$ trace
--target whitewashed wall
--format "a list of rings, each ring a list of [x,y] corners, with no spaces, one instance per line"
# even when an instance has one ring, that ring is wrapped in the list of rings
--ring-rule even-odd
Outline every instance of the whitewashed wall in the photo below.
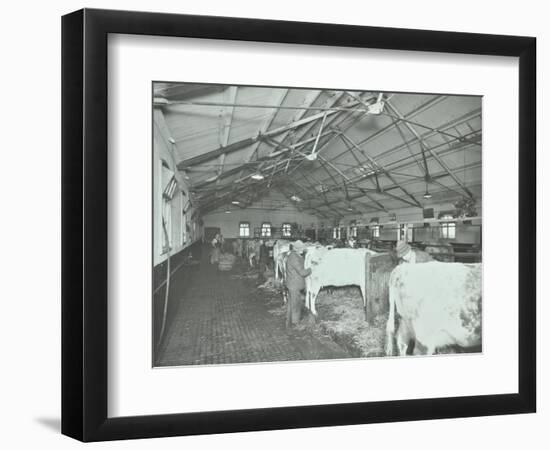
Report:
[[[178,190],[175,194],[171,203],[171,226],[170,241],[172,254],[179,252],[201,238],[202,234],[200,215],[193,216],[196,210],[194,206],[188,205],[189,197],[188,183],[181,173],[176,170],[175,163],[170,147],[169,136],[163,121],[162,113],[156,109],[154,113],[153,154],[153,237],[154,266],[167,259],[167,254],[163,252],[163,240],[162,213],[164,183],[162,177],[162,160],[167,163],[171,171],[175,174],[178,185]],[[184,216],[183,208],[187,208]]]
[[[225,238],[233,238],[238,237],[240,222],[250,222],[251,236],[255,227],[261,227],[261,223],[268,222],[274,227],[280,228],[283,223],[296,223],[300,225],[304,228],[314,228],[318,226],[319,220],[316,216],[301,212],[292,205],[288,204],[278,209],[274,209],[275,204],[280,205],[287,200],[276,192],[272,192],[260,201],[253,203],[249,207],[242,209],[236,206],[228,206],[230,213],[226,213],[225,206],[203,216],[204,227],[219,227]]]

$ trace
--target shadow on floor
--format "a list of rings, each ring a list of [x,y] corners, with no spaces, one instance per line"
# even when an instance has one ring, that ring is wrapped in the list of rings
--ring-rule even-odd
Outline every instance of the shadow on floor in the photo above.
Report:
[[[58,417],[38,417],[40,418],[35,418],[35,422],[57,433],[61,433],[61,419]]]

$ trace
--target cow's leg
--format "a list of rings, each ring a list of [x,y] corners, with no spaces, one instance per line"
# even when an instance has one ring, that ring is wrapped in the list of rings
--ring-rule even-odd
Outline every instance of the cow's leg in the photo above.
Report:
[[[432,344],[430,344],[430,345],[426,347],[426,354],[429,355],[434,355],[436,352],[436,346]]]
[[[447,344],[453,344],[457,341],[447,332],[443,330],[439,330],[439,331],[433,332],[428,336],[422,336],[422,339],[419,339],[422,344],[426,347],[426,355],[432,355],[436,354],[437,350]]]
[[[403,323],[399,323],[396,334],[396,343],[398,356],[405,355],[407,354],[408,344],[409,340],[408,339],[405,335]]]
[[[317,316],[317,313],[315,305],[316,299],[317,296],[320,289],[321,288],[317,288],[312,291],[310,295],[310,310],[314,316]]]
[[[397,331],[396,332],[396,343],[398,351],[398,355],[412,355],[414,348],[415,339],[412,327],[410,323],[406,319],[401,318],[399,322]]]
[[[387,322],[386,327],[386,339],[385,348],[387,356],[393,356],[393,342],[395,330],[395,303],[397,296],[397,290],[395,286],[395,283],[390,276],[389,297],[389,313]]]
[[[366,321],[368,320],[367,309],[367,301],[365,285],[363,284],[359,286],[362,296],[364,308],[365,320]]]
[[[308,276],[305,280],[305,305],[311,312],[311,299],[310,301],[311,293],[311,281],[309,277]]]

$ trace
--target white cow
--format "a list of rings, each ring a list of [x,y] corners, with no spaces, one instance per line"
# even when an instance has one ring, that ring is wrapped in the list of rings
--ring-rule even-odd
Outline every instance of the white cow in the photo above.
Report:
[[[251,268],[257,265],[260,256],[261,240],[257,239],[252,239],[247,242],[247,257]]]
[[[286,253],[290,252],[290,244],[297,244],[307,250],[313,247],[319,246],[321,244],[307,242],[305,243],[300,240],[295,241],[277,240],[273,245],[273,254],[274,264],[275,280],[278,281],[280,276],[284,276],[283,267],[283,259]]]
[[[376,254],[376,252],[366,249],[350,249],[346,248],[334,249],[330,249],[326,247],[308,249],[305,259],[305,268],[311,268],[312,272],[310,276],[306,277],[306,305],[313,314],[317,315],[315,304],[316,298],[321,288],[325,286],[334,286],[338,287],[342,286],[355,285],[360,288],[364,305],[366,305],[366,254]]]
[[[280,275],[284,276],[283,268],[281,266],[283,255],[284,254],[289,251],[290,241],[282,240],[277,240],[273,246],[273,252],[274,268],[275,280],[278,281]]]
[[[451,345],[457,345],[461,347],[472,347],[481,345],[481,282],[482,264],[445,263],[436,261],[419,264],[401,264],[392,271],[389,282],[389,314],[386,330],[386,355],[393,356],[393,339],[396,338],[398,355],[406,354],[410,342],[414,341],[424,346],[427,354],[434,354],[436,349]],[[400,317],[397,333],[395,331],[395,315],[396,311]]]

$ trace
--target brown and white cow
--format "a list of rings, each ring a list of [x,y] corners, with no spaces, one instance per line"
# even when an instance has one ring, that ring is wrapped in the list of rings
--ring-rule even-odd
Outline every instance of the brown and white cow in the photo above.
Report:
[[[392,271],[389,282],[389,314],[386,330],[386,353],[389,357],[394,354],[394,336],[397,344],[397,355],[407,354],[410,342],[420,343],[426,350],[426,354],[434,354],[437,349],[447,346],[476,347],[481,345],[481,304],[482,264],[445,263],[435,261],[421,264],[401,264]],[[396,312],[400,318],[397,333],[395,329]]]
[[[317,315],[315,304],[316,298],[321,288],[327,286],[333,286],[338,287],[351,285],[355,285],[359,287],[362,294],[364,306],[366,302],[366,275],[365,271],[366,259],[366,254],[376,254],[376,252],[366,249],[350,249],[344,248],[330,249],[326,247],[308,249],[305,259],[305,268],[311,268],[312,272],[310,276],[306,277],[306,305],[313,314]]]

